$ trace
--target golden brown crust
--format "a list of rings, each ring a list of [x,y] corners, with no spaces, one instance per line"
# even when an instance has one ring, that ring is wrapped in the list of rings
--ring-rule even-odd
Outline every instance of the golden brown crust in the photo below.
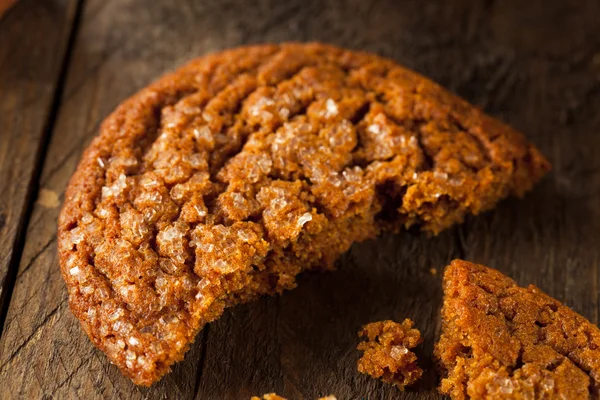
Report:
[[[420,76],[376,55],[349,51],[319,44],[282,44],[240,48],[202,57],[169,74],[125,101],[102,124],[99,135],[84,153],[67,189],[59,223],[59,246],[61,269],[69,291],[70,306],[91,339],[134,383],[148,385],[161,378],[183,355],[202,326],[218,317],[227,306],[294,287],[296,275],[303,270],[330,268],[337,257],[353,243],[374,236],[381,230],[419,224],[425,231],[435,233],[463,219],[467,213],[478,214],[509,194],[522,195],[548,170],[548,163],[521,135]]]
[[[257,396],[253,396],[250,400],[288,400],[274,393],[270,393],[268,394],[264,394],[262,398],[261,398]],[[336,396],[330,395],[319,399],[317,400],[336,400]]]
[[[358,361],[357,365],[359,372],[370,375],[383,381],[394,385],[401,390],[415,383],[423,375],[423,371],[417,364],[417,357],[411,350],[423,341],[418,330],[412,328],[413,322],[409,319],[405,319],[401,324],[390,320],[374,322],[363,326],[358,335],[367,338],[357,346],[358,350],[363,351],[363,355]]]
[[[479,265],[455,259],[447,269],[444,276],[444,304],[442,312],[442,334],[435,353],[445,374],[439,390],[455,399],[583,399],[598,398],[600,383],[600,330],[584,318],[559,302],[551,298],[532,285],[526,288],[518,287],[514,281],[495,270]]]
[[[251,400],[287,400],[287,399],[277,395],[278,394],[272,393],[268,393],[270,394],[264,394],[262,397],[262,398],[255,396],[252,397]]]

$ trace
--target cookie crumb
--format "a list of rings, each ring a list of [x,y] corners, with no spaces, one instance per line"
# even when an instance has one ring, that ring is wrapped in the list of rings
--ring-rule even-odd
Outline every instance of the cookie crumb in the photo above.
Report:
[[[250,400],[288,400],[274,393],[269,393],[271,394],[266,394],[261,398],[257,396],[253,396]],[[335,396],[331,395],[317,399],[320,400],[337,400]]]
[[[401,390],[417,381],[422,376],[423,370],[416,364],[417,358],[411,350],[423,341],[418,330],[412,328],[413,322],[409,319],[405,319],[401,324],[390,320],[375,322],[363,326],[358,337],[365,337],[369,340],[360,343],[357,348],[364,353],[357,363],[359,372],[370,375],[375,378],[379,378],[383,381],[395,385]]]
[[[429,271],[431,275],[436,276],[438,271],[437,270],[436,268],[430,268],[430,270]]]
[[[37,202],[42,206],[46,208],[57,208],[60,204],[58,194],[54,191],[42,188],[40,189]]]
[[[287,399],[277,395],[278,394],[272,393],[268,393],[270,394],[264,394],[261,399],[261,397],[255,396],[252,397],[251,400],[287,400]]]

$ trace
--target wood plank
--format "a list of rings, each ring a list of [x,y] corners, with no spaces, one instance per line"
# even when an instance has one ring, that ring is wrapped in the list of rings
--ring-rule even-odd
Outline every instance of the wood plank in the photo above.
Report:
[[[340,260],[336,273],[302,277],[298,288],[278,298],[268,299],[230,310],[218,321],[212,324],[208,334],[205,363],[197,399],[211,398],[230,399],[247,398],[253,394],[276,392],[290,399],[313,399],[333,393],[339,399],[432,399],[441,398],[436,389],[438,380],[431,354],[439,326],[439,308],[441,304],[441,275],[429,272],[433,268],[442,269],[451,259],[462,257],[462,247],[457,244],[457,232],[452,230],[432,239],[409,233],[390,235],[355,246]],[[464,2],[429,6],[429,12],[425,13],[420,2],[404,2],[402,6],[384,2],[352,2],[341,8],[339,4],[323,5],[310,2],[303,11],[290,16],[289,25],[300,27],[293,34],[275,31],[279,40],[293,39],[296,35],[304,39],[325,41],[342,46],[369,49],[390,57],[452,88],[461,88],[466,75],[476,75],[482,67],[475,58],[469,56],[469,50],[485,57],[487,49],[475,40],[462,37],[462,26],[472,18],[475,31],[485,22],[477,16],[486,12],[482,5],[471,6]],[[359,356],[357,333],[362,324],[387,318],[399,321],[411,317],[425,339],[417,353],[426,372],[419,384],[403,393],[392,387],[358,373],[356,363]],[[227,18],[235,18],[233,10]],[[310,23],[304,24],[310,14]],[[269,37],[271,30],[263,33]]]
[[[513,200],[503,203],[495,212],[471,221],[462,227],[467,259],[489,264],[512,276],[523,285],[533,283],[550,295],[562,301],[593,322],[599,323],[600,255],[597,243],[600,236],[600,162],[596,151],[600,143],[600,117],[597,112],[600,106],[600,4],[591,1],[577,6],[559,2],[537,7],[529,5],[520,7],[520,17],[508,18],[511,7],[523,4],[515,0],[507,2],[494,11],[490,24],[493,37],[502,45],[512,47],[516,57],[503,80],[516,82],[509,95],[496,101],[488,107],[492,112],[505,113],[512,124],[528,134],[553,163],[553,171],[547,179],[522,201]],[[491,89],[485,96],[494,98],[499,89]],[[513,31],[523,31],[519,36]]]
[[[76,0],[66,0],[44,5],[35,1],[23,0],[0,20],[0,89],[2,96],[0,104],[0,211],[0,332],[3,325],[18,262],[23,247],[24,231],[31,210],[32,197],[35,193],[47,135],[47,124],[53,117],[52,107],[73,22]]]
[[[555,173],[523,200],[508,200],[497,210],[472,219],[453,233],[447,233],[431,241],[402,234],[355,246],[339,263],[339,271],[330,275],[304,277],[299,288],[281,297],[249,305],[232,310],[209,328],[203,377],[197,398],[243,398],[253,394],[275,391],[292,399],[313,399],[332,392],[340,398],[442,398],[436,391],[437,379],[430,357],[439,322],[441,272],[449,258],[460,257],[498,267],[524,284],[534,282],[597,323],[598,315],[598,251],[593,243],[600,237],[596,216],[600,207],[598,163],[593,151],[599,145],[597,103],[586,104],[587,100],[600,100],[598,56],[593,67],[594,48],[598,52],[597,29],[597,5],[590,3],[574,10],[559,3],[535,3],[524,10],[520,2],[476,3],[464,1],[439,5],[429,4],[425,13],[417,2],[394,7],[385,1],[365,8],[347,6],[343,16],[352,15],[336,38],[316,28],[320,18],[312,18],[310,30],[299,34],[351,47],[374,48],[422,72],[524,131],[555,163]],[[420,351],[427,372],[423,381],[405,394],[356,373],[356,332],[363,323],[390,318],[398,320],[411,316],[426,339]],[[563,15],[571,15],[567,23],[553,32],[553,22]],[[363,17],[377,27],[357,39],[364,32]],[[436,278],[426,274],[432,266],[441,271]],[[252,354],[239,349],[239,342],[253,348]],[[337,12],[326,9],[320,12],[330,18]],[[586,43],[573,52],[571,42]],[[576,112],[582,122],[569,124]],[[336,19],[327,19],[335,31]],[[565,101],[564,93],[570,93],[572,101]],[[513,32],[519,23],[521,36]],[[385,27],[394,27],[393,35]]]
[[[205,363],[198,398],[232,399],[249,398],[252,394],[276,392],[290,399],[313,399],[334,393],[338,399],[357,399],[436,398],[437,379],[433,362],[428,355],[432,353],[441,297],[440,275],[429,272],[433,266],[442,265],[459,256],[453,245],[455,233],[450,231],[432,239],[410,233],[390,235],[354,246],[339,262],[339,270],[335,272],[302,276],[298,288],[280,297],[266,299],[230,310],[219,320],[210,326]],[[358,373],[355,366],[360,353],[355,349],[358,342],[357,333],[361,326],[369,322],[386,319],[401,320],[411,317],[426,339],[417,352],[426,371],[420,383],[402,396],[397,389]]]
[[[493,212],[469,220],[466,225],[431,239],[410,233],[391,235],[355,246],[340,260],[338,272],[303,276],[296,291],[232,309],[200,336],[185,361],[161,382],[149,389],[136,388],[92,346],[66,307],[66,293],[58,269],[55,248],[55,226],[59,208],[42,196],[33,211],[4,334],[0,341],[0,381],[10,383],[0,397],[115,398],[162,398],[237,399],[274,391],[293,399],[312,399],[332,392],[340,398],[440,398],[436,391],[437,377],[430,356],[439,322],[441,268],[452,258],[463,257],[503,269],[522,283],[534,282],[594,321],[598,321],[598,252],[593,241],[599,234],[598,160],[593,155],[600,117],[596,114],[600,101],[599,27],[597,4],[590,2],[572,10],[558,0],[528,3],[455,1],[434,3],[379,1],[324,2],[313,0],[243,2],[221,1],[187,2],[127,0],[113,1],[87,0],[61,104],[40,183],[44,195],[61,195],[82,151],[103,119],[121,100],[163,72],[208,51],[250,42],[317,39],[348,47],[375,50],[429,76],[515,125],[543,148],[556,169],[544,183],[522,201],[510,199]],[[357,373],[356,333],[361,324],[380,319],[412,317],[426,339],[419,351],[426,374],[418,386],[404,393]],[[557,16],[569,16],[557,27]],[[430,267],[440,270],[437,275],[430,274]]]
[[[193,396],[200,345],[188,352],[188,361],[179,364],[174,372],[149,391],[135,386],[107,361],[104,355],[93,347],[68,309],[66,291],[60,275],[56,253],[56,222],[65,186],[76,165],[82,150],[95,134],[99,123],[121,101],[164,71],[209,48],[193,49],[196,38],[189,34],[194,22],[186,11],[173,7],[147,7],[148,3],[143,1],[106,2],[89,0],[85,3],[81,19],[81,27],[75,43],[58,115],[39,184],[41,190],[27,229],[27,238],[17,276],[17,280],[8,312],[4,334],[0,340],[0,381],[7,383],[0,393],[0,398],[53,396],[59,398],[108,398],[141,399],[151,395],[161,399],[171,395],[183,398]],[[158,37],[174,44],[154,46]],[[188,43],[181,43],[179,37],[188,37]]]

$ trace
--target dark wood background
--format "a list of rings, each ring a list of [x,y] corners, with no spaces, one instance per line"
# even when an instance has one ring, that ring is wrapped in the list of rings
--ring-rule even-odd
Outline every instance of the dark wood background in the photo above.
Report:
[[[496,267],[522,284],[533,283],[598,324],[600,295],[600,5],[599,1],[519,0],[394,1],[390,0],[259,0],[150,1],[140,0],[21,0],[0,21],[0,349],[0,398],[162,399],[166,398],[239,399],[274,391],[291,399],[311,399],[332,393],[343,399],[440,398],[436,391],[438,379],[430,357],[439,326],[441,271],[449,260],[459,257]],[[118,103],[166,71],[202,54],[244,43],[315,40],[381,53],[435,80],[524,132],[553,162],[554,171],[523,200],[508,199],[495,210],[431,239],[409,232],[356,245],[340,260],[338,272],[303,276],[296,290],[227,311],[223,317],[202,332],[184,361],[161,382],[148,389],[135,387],[91,345],[69,310],[56,256],[56,222],[66,183],[100,122]],[[356,332],[362,324],[375,320],[412,318],[426,339],[419,352],[426,374],[416,387],[404,393],[356,372]]]

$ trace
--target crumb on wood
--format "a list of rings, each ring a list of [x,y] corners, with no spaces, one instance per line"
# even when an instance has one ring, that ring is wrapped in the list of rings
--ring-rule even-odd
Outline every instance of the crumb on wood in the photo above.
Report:
[[[261,399],[261,397],[255,396],[252,397],[251,400],[286,400],[286,399],[274,393],[270,393],[268,394],[264,394]]]
[[[263,394],[262,398],[255,396],[252,397],[251,400],[288,400],[274,393],[270,393],[268,394]],[[331,395],[317,399],[320,400],[337,400],[335,396],[334,395]]]
[[[410,350],[421,343],[422,339],[418,330],[412,328],[413,322],[409,319],[405,319],[401,324],[390,320],[374,322],[364,326],[358,334],[367,339],[359,344],[357,348],[364,352],[357,364],[359,372],[370,375],[383,381],[394,385],[401,390],[417,381],[422,375],[423,371],[417,364],[417,356]]]
[[[42,188],[40,189],[37,202],[42,206],[46,208],[57,208],[60,204],[58,194],[54,191]]]

